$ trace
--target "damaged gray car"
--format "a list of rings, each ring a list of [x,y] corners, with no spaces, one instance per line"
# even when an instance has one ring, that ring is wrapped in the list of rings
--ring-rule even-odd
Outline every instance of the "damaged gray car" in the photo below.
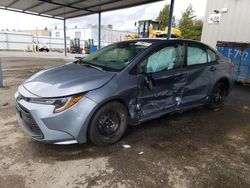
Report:
[[[192,108],[205,105],[214,110],[218,110],[222,107],[225,97],[229,94],[233,81],[230,71],[231,62],[216,51],[203,43],[187,40],[141,39],[116,43],[103,48],[96,52],[74,62],[44,70],[36,74],[24,82],[18,89],[15,95],[18,122],[29,135],[36,140],[56,144],[63,144],[84,143],[88,140],[97,145],[108,145],[117,142],[124,134],[128,125],[136,125],[148,120],[159,117],[165,114],[175,112],[182,112]]]

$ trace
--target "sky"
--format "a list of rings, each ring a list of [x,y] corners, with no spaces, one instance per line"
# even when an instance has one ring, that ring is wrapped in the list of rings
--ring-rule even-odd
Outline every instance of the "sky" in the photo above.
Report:
[[[166,3],[170,3],[170,0],[166,0],[155,3],[147,4],[146,5],[125,9],[102,13],[102,25],[112,24],[114,29],[134,31],[136,29],[134,23],[139,20],[150,19],[156,19],[160,11]],[[0,29],[18,30],[35,29],[53,28],[56,26],[61,29],[63,25],[63,21],[47,18],[19,13],[4,10],[0,10]],[[194,9],[196,17],[203,19],[205,14],[206,2],[208,0],[175,0],[174,15],[176,17],[176,21],[180,19],[183,11],[185,10],[187,6],[191,4]],[[66,21],[68,27],[74,27],[77,25],[78,28],[86,26],[89,24],[98,24],[98,15],[91,15],[89,16],[81,17],[70,19]]]

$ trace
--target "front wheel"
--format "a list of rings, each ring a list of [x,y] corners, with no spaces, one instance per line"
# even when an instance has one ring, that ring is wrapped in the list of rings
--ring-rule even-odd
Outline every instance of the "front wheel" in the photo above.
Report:
[[[103,106],[99,109],[97,111],[94,115],[91,121],[88,133],[89,138],[94,144],[103,146],[112,144],[120,140],[120,139],[124,134],[126,130],[128,122],[128,113],[126,108],[121,103],[117,102],[109,102]]]
[[[215,111],[216,111],[220,110],[223,106],[225,98],[227,94],[227,87],[225,83],[221,82],[220,82],[216,84],[214,88],[210,97],[209,108]]]

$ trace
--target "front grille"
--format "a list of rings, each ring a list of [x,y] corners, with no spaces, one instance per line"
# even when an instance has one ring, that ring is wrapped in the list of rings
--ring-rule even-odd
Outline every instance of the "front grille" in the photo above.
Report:
[[[31,136],[37,139],[42,139],[44,137],[42,132],[41,130],[27,109],[23,106],[17,102],[16,105],[16,109],[19,116],[23,123],[24,128],[31,134]]]

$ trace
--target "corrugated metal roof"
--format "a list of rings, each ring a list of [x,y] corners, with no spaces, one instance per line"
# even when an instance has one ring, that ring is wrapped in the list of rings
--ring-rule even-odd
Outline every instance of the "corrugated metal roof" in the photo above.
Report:
[[[136,6],[156,2],[162,0],[0,0],[0,9],[8,10],[25,13],[35,15],[54,18],[59,19],[67,19],[82,16],[84,16],[96,13],[109,11],[114,10]]]

